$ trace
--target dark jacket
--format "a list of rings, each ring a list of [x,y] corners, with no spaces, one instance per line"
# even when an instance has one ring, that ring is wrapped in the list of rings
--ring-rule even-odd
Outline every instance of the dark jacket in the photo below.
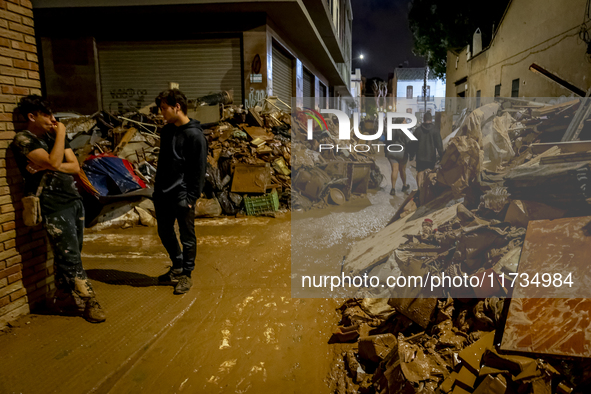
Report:
[[[203,189],[207,164],[208,145],[198,121],[192,119],[186,124],[178,127],[173,124],[165,125],[161,132],[161,141],[155,183],[154,198],[173,201],[182,205],[188,204],[193,205],[200,196]]]
[[[435,162],[438,155],[440,159],[443,155],[443,146],[440,133],[433,123],[423,123],[415,130],[414,135],[417,139],[417,141],[413,141],[409,153],[411,161],[416,156],[417,161],[430,162]]]

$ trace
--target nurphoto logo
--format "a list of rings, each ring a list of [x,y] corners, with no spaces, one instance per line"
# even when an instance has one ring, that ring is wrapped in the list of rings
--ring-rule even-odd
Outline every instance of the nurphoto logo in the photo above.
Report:
[[[410,130],[418,123],[415,115],[407,113],[386,112],[388,113],[379,112],[377,121],[378,125],[377,130],[374,134],[365,134],[360,132],[359,127],[359,113],[355,112],[353,115],[353,131],[355,135],[359,140],[368,141],[376,141],[378,143],[364,144],[341,145],[327,144],[319,144],[319,151],[336,149],[337,152],[343,150],[359,152],[369,152],[372,147],[376,147],[379,153],[382,146],[390,152],[400,152],[404,150],[404,146],[396,143],[387,143],[393,141],[394,130],[399,129],[412,141],[416,141],[417,139]],[[321,129],[328,130],[328,126],[325,119],[321,114],[330,114],[337,117],[338,122],[339,132],[338,139],[341,141],[351,141],[351,120],[343,111],[332,109],[321,109],[320,113],[307,107],[302,112],[309,116],[307,123],[307,139],[312,141],[313,137],[314,122],[318,123]],[[384,129],[384,117],[385,121],[386,136],[385,143],[379,143],[380,140],[383,135]],[[410,123],[394,123],[394,119],[410,119]]]

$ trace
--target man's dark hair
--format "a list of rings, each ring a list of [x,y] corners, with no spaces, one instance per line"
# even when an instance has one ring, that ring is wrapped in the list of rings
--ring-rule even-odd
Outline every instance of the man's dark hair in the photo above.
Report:
[[[182,112],[186,115],[187,113],[187,99],[185,95],[178,89],[169,89],[164,91],[159,94],[155,101],[158,108],[159,108],[163,102],[170,106],[174,107],[177,104],[179,104]]]
[[[423,116],[423,121],[426,122],[432,122],[432,116],[431,112],[426,112]]]
[[[29,113],[35,114],[39,112],[49,115],[51,115],[52,111],[50,107],[50,102],[42,97],[38,95],[30,95],[22,98],[18,105],[18,109],[21,115],[27,118]]]

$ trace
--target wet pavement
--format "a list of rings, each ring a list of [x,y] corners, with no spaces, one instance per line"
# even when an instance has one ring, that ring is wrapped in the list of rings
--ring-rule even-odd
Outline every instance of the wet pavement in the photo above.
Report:
[[[276,218],[230,218],[197,220],[196,231],[199,244],[192,291],[182,296],[173,295],[173,287],[157,285],[156,277],[167,271],[168,259],[154,228],[136,228],[89,233],[84,237],[83,262],[108,317],[105,323],[91,324],[79,317],[32,314],[21,318],[11,332],[0,335],[0,393],[253,393],[270,392],[293,393],[329,393],[331,384],[329,376],[333,350],[327,342],[338,320],[336,310],[342,299],[291,298],[291,214],[285,213]],[[308,228],[307,237],[301,241],[315,245],[312,254],[316,260],[333,248],[340,253],[354,241],[384,227],[403,197],[389,198],[389,180],[385,180],[381,191],[338,208],[308,213],[310,217],[301,219]],[[342,224],[338,233],[316,238],[317,244],[311,243],[320,219]],[[381,157],[380,165],[386,175],[390,165]],[[358,219],[360,211],[375,220]]]
[[[391,182],[391,167],[387,159],[382,156],[376,158],[376,163],[384,177],[379,190],[373,190],[365,196],[355,196],[343,206],[330,205],[327,209],[314,209],[304,212],[293,211],[292,219],[292,297],[348,297],[352,294],[350,290],[338,289],[333,292],[330,288],[322,287],[302,288],[301,275],[316,276],[340,276],[343,260],[355,242],[366,238],[384,228],[389,222],[407,195],[401,192],[402,182],[398,176],[395,196],[390,196]],[[415,177],[417,171],[408,164],[406,169],[407,181],[412,191],[417,188]]]
[[[290,215],[279,218],[252,218],[199,220],[196,227],[199,242],[193,290],[183,296],[173,295],[173,287],[156,285],[156,277],[166,271],[167,258],[154,228],[140,228],[106,231],[86,235],[83,253],[84,264],[108,316],[106,323],[91,324],[78,317],[31,315],[20,320],[20,327],[0,337],[0,372],[0,393],[137,393],[141,392],[258,393],[272,388],[287,392],[329,392],[324,380],[328,372],[331,356],[327,340],[336,317],[334,300],[291,300],[289,287],[290,235]]]

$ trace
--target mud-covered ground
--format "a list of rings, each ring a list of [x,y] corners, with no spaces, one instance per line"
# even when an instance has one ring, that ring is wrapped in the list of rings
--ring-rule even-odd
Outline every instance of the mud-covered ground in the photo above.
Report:
[[[173,295],[173,287],[157,285],[155,278],[166,271],[167,257],[154,228],[137,228],[87,234],[83,251],[84,264],[108,316],[106,323],[92,325],[81,318],[34,314],[19,320],[21,326],[0,337],[1,361],[0,393],[88,393],[171,393],[176,392],[201,393],[259,393],[272,389],[284,392],[329,392],[325,381],[331,357],[327,340],[336,317],[334,300],[310,299],[291,299],[289,286],[290,264],[290,215],[279,218],[256,218],[201,220],[196,227],[199,241],[197,267],[193,275],[194,288],[184,296]]]
[[[173,287],[157,285],[156,277],[167,270],[168,259],[154,228],[136,228],[88,233],[84,241],[83,261],[101,303],[107,311],[107,322],[92,325],[79,317],[33,314],[21,318],[10,332],[0,335],[0,393],[255,393],[270,392],[293,393],[329,393],[334,383],[329,373],[335,349],[327,343],[339,318],[335,310],[342,299],[291,298],[291,214],[285,213],[276,218],[227,218],[198,220],[196,228],[199,246],[192,291],[182,296],[173,295]],[[310,263],[304,269],[314,271],[313,261],[333,252],[326,250],[346,251],[352,242],[385,225],[402,197],[390,198],[388,179],[381,191],[345,206],[303,216],[299,228],[309,228],[304,239],[300,234],[295,241],[313,244]],[[341,231],[332,238],[320,238],[316,232],[322,220],[342,224]],[[365,230],[350,231],[346,229],[360,220],[367,222]],[[374,201],[381,201],[388,210],[372,208]],[[375,220],[360,219],[359,212],[373,215]],[[387,162],[382,158],[381,167],[389,169]]]

